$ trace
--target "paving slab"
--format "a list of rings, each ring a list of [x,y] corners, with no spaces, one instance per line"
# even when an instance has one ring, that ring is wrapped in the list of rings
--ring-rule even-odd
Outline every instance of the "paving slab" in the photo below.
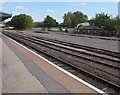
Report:
[[[5,53],[3,53],[3,69],[4,67],[3,74],[3,80],[4,80],[5,77],[5,81],[3,81],[3,82],[4,86],[2,87],[4,87],[3,91],[9,92],[13,92],[13,91],[21,93],[21,92],[28,93],[28,91],[29,91],[33,93],[44,93],[44,91],[48,93],[70,93],[69,91],[55,80],[42,70],[31,60],[25,55],[19,51],[16,47],[13,46],[15,45],[10,44],[9,41],[5,40],[4,36],[3,39],[3,45],[4,43],[3,47],[3,52],[7,52]],[[28,77],[26,76],[29,71],[30,75],[34,76],[35,79],[42,84],[41,86],[46,90],[39,90],[38,92],[36,88],[40,87],[39,86],[39,84],[37,82],[33,82],[33,80],[30,80],[28,75]],[[4,48],[4,45],[6,47],[8,48]],[[21,65],[22,63],[22,67],[20,67]],[[8,79],[6,78],[10,78],[10,80]],[[12,85],[12,89],[10,86]],[[14,81],[14,85],[11,84],[13,84],[13,83]],[[16,57],[16,58],[14,57],[15,55]],[[12,65],[7,65],[10,64]],[[23,84],[25,85],[20,85]],[[21,84],[18,84],[19,83]]]
[[[44,88],[42,84],[30,73],[21,61],[13,52],[3,41],[2,46],[2,71],[3,69],[2,74],[2,85],[3,85],[2,89],[2,93],[49,93],[46,88]]]

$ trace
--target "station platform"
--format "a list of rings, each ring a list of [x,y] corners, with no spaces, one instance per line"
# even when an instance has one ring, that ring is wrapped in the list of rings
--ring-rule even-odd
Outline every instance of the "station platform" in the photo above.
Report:
[[[51,62],[39,55],[38,55],[32,51],[21,45],[9,38],[3,35],[2,36],[2,93],[80,93],[89,93],[93,94],[93,93],[97,95],[102,95],[99,93],[105,93],[100,90],[85,82],[78,80],[76,77],[64,70],[55,65]]]

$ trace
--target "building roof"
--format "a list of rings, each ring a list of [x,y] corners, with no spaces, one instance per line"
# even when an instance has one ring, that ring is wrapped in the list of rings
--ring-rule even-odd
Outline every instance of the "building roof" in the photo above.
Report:
[[[80,23],[77,25],[89,26],[90,25],[89,22],[83,22],[85,23]]]
[[[6,19],[11,17],[12,15],[13,14],[3,13],[5,12],[0,12],[0,21],[2,21]]]
[[[84,29],[88,30],[97,29],[99,30],[100,28],[96,26],[82,26],[77,29]]]

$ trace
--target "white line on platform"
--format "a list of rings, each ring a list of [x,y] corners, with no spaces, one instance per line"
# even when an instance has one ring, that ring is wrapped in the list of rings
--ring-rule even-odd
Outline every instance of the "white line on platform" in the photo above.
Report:
[[[39,55],[35,52],[26,47],[12,39],[5,35],[4,36],[6,37],[18,44],[23,47],[29,51],[33,53],[44,60],[47,61],[47,62],[55,67],[68,75],[82,83],[91,88],[99,93],[100,93],[104,95],[108,95],[106,93],[92,85],[88,83],[74,75],[67,71],[56,65],[50,61],[40,55]]]

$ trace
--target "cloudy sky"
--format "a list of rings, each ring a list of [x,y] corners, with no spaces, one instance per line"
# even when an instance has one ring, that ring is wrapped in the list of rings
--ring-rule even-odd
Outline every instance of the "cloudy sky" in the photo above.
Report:
[[[58,22],[62,22],[63,19],[62,19],[64,15],[64,13],[71,12],[80,11],[87,15],[89,19],[96,16],[94,15],[97,13],[103,13],[103,12],[112,16],[112,17],[116,17],[114,16],[118,15],[118,2],[0,2],[2,5],[1,11],[5,12],[10,13],[14,16],[15,15],[22,14],[26,14],[31,15],[35,22],[36,21],[43,21],[47,14],[48,15],[49,15],[56,19]]]

